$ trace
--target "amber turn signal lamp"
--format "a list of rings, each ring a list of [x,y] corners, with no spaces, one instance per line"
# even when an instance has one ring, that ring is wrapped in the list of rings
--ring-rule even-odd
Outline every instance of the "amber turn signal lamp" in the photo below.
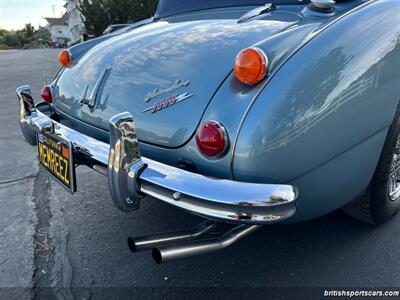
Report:
[[[64,65],[62,66],[66,67],[70,66],[72,61],[72,57],[70,51],[66,49],[63,49],[60,53],[58,58],[61,65]]]
[[[52,91],[50,86],[48,85],[47,85],[43,87],[41,91],[41,97],[44,101],[48,103],[52,103]]]
[[[268,59],[265,53],[260,49],[256,47],[247,48],[240,51],[235,60],[234,71],[235,75],[238,80],[244,84],[249,85],[254,85],[258,83],[263,79],[266,74],[268,65]]]
[[[197,131],[196,136],[196,142],[199,149],[201,153],[202,153],[206,156],[211,157],[216,156],[222,153],[226,150],[228,143],[228,137],[225,128],[219,123],[215,121],[210,121],[203,123],[201,123]]]

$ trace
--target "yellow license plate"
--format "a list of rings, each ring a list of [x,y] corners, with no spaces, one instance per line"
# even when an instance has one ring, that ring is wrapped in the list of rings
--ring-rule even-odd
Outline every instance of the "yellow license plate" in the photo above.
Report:
[[[76,191],[75,176],[75,170],[73,160],[71,144],[63,140],[56,136],[38,133],[37,135],[38,157],[40,165],[58,182],[72,193]]]

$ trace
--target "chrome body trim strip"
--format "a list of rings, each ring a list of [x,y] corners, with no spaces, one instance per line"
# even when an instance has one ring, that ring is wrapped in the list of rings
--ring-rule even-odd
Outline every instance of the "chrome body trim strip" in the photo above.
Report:
[[[267,224],[279,222],[287,219],[294,215],[296,211],[297,188],[289,185],[252,183],[212,178],[193,173],[146,158],[141,156],[132,116],[127,112],[119,114],[110,119],[110,145],[78,132],[55,121],[49,116],[40,111],[34,104],[28,85],[17,89],[20,105],[20,122],[23,133],[28,142],[32,144],[36,143],[36,132],[51,133],[57,135],[71,143],[77,164],[85,165],[107,176],[110,192],[115,205],[123,211],[131,211],[138,208],[141,200],[144,196],[148,195],[206,218],[227,222],[250,224]]]
[[[80,105],[86,105],[91,109],[95,108],[96,104],[97,104],[97,100],[100,88],[104,81],[111,71],[111,67],[108,66],[101,74],[94,86],[90,96],[87,99],[86,97],[89,87],[89,85],[86,86],[82,94],[80,101]]]

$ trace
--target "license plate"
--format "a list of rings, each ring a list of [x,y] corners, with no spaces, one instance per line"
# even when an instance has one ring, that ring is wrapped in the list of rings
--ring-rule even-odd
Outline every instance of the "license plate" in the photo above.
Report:
[[[76,192],[75,175],[75,171],[71,144],[56,136],[38,133],[37,135],[38,155],[39,163],[51,176],[63,186],[72,193]]]

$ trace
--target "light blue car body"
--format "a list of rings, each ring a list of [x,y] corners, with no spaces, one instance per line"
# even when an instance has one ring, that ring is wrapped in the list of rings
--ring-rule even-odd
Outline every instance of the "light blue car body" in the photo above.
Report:
[[[97,139],[108,142],[108,119],[121,111],[129,111],[133,116],[143,156],[174,166],[190,162],[199,174],[248,182],[273,183],[287,183],[298,187],[299,193],[297,213],[289,222],[295,222],[318,217],[338,209],[351,201],[366,189],[374,173],[389,128],[394,118],[400,95],[400,2],[396,0],[367,1],[356,0],[337,3],[335,13],[314,12],[306,5],[280,5],[270,12],[240,23],[238,19],[252,8],[246,7],[233,7],[199,11],[158,19],[151,19],[132,26],[122,33],[108,35],[70,48],[75,65],[60,72],[53,83],[55,90],[55,108],[61,122]],[[241,84],[232,73],[235,57],[240,49],[256,45],[267,54],[269,61],[268,74],[262,82],[252,87]],[[201,154],[196,145],[194,134],[201,121],[216,120],[224,125],[230,139],[227,154],[217,158],[209,158]],[[195,94],[192,98],[156,113],[142,112],[158,100],[144,101],[149,92],[171,86],[177,80],[187,80],[191,83],[181,91]],[[86,85],[90,93],[101,73],[109,67],[111,71],[104,82],[95,109],[78,104]]]

